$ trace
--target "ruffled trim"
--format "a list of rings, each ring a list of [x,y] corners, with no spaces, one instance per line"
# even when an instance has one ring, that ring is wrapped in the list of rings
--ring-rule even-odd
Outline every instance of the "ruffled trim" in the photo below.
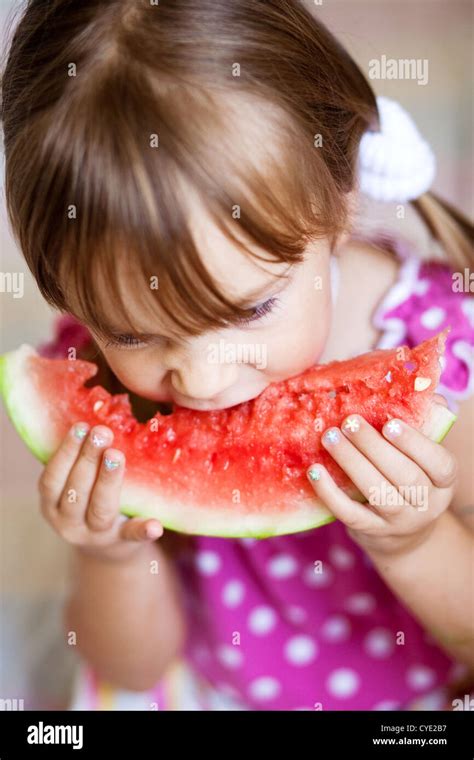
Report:
[[[452,270],[442,262],[421,260],[409,255],[406,245],[393,246],[401,261],[397,282],[390,288],[373,315],[373,325],[382,332],[376,348],[392,348],[404,343],[411,347],[447,327],[451,328],[442,362],[442,371],[437,391],[445,396],[452,409],[456,411],[458,402],[470,397],[474,392],[474,299],[463,293],[455,293],[452,289]],[[430,290],[434,291],[431,299],[426,297]]]
[[[407,301],[416,291],[416,287],[420,285],[419,274],[421,262],[416,259],[409,259],[400,266],[398,281],[392,286],[375,312],[373,318],[373,323],[376,328],[383,331],[376,348],[392,348],[401,345],[407,334],[407,325],[403,319],[396,317],[387,317],[386,314]]]

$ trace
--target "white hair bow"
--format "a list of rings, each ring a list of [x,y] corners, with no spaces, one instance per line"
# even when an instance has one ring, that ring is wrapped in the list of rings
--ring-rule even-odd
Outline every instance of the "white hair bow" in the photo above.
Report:
[[[436,160],[428,143],[423,139],[410,115],[396,101],[380,96],[377,101],[380,123],[380,132],[365,132],[361,140],[359,150],[359,185],[362,192],[376,200],[388,202],[405,202],[418,197],[430,188],[436,172]]]

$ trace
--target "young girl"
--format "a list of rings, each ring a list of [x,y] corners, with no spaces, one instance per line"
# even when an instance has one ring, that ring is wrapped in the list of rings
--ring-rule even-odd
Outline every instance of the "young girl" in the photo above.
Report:
[[[114,392],[129,391],[136,414],[143,420],[174,403],[200,410],[222,409],[258,396],[268,384],[298,374],[316,362],[344,359],[380,346],[412,345],[450,326],[440,392],[458,411],[458,421],[443,447],[397,420],[379,433],[360,417],[323,436],[324,446],[367,498],[372,487],[422,485],[429,490],[428,508],[361,505],[344,496],[318,461],[309,471],[310,483],[338,520],[315,531],[260,540],[173,536],[156,521],[119,516],[120,490],[126,464],[109,428],[76,423],[42,473],[39,485],[42,515],[73,548],[75,572],[66,612],[66,632],[88,664],[73,707],[140,707],[146,709],[375,709],[452,708],[452,689],[468,690],[457,679],[473,667],[472,570],[472,392],[473,302],[467,289],[453,284],[468,281],[473,231],[461,215],[428,191],[435,171],[431,152],[400,105],[375,96],[357,65],[317,19],[297,0],[136,3],[132,0],[69,2],[57,0],[53,5],[30,1],[13,36],[3,80],[7,202],[11,223],[28,264],[46,301],[65,314],[43,355],[88,357],[101,365],[97,380]],[[438,245],[438,257],[423,263],[399,240],[365,241],[351,225],[358,188],[379,200],[413,203]],[[266,349],[265,363],[210,363],[209,348],[222,340]],[[75,503],[68,502],[70,488],[79,494]]]

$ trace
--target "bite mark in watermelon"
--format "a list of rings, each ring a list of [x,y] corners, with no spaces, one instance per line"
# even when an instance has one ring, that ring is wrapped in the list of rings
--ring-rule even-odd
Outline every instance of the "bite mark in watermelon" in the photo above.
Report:
[[[121,512],[129,516],[157,517],[166,528],[190,534],[236,537],[265,537],[304,531],[335,520],[315,495],[306,477],[306,468],[316,460],[325,465],[338,484],[354,498],[362,499],[346,475],[321,445],[321,435],[328,426],[339,426],[347,415],[359,413],[379,431],[387,420],[397,416],[434,440],[441,442],[457,417],[432,399],[441,373],[439,359],[444,350],[445,332],[411,349],[377,350],[346,361],[316,366],[296,377],[268,386],[259,397],[227,409],[203,412],[176,406],[168,416],[158,413],[144,424],[134,418],[128,394],[112,395],[100,386],[87,387],[83,385],[98,372],[96,365],[80,360],[45,359],[27,344],[0,357],[0,387],[6,408],[15,428],[36,457],[46,464],[74,421],[108,425],[114,432],[114,446],[126,454],[126,469],[121,498]]]

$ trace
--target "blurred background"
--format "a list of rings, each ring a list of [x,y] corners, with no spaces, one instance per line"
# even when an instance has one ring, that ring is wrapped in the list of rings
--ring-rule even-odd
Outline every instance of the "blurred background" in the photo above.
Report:
[[[376,92],[399,100],[412,114],[421,131],[431,144],[438,158],[438,172],[434,189],[468,213],[472,213],[472,85],[473,55],[472,24],[473,4],[467,0],[324,0],[321,4],[307,0],[308,4],[347,48],[368,76],[370,59],[390,58],[401,59],[427,59],[429,64],[428,84],[420,85],[414,80],[372,80]],[[0,698],[23,698],[25,709],[61,709],[68,705],[76,662],[74,654],[66,643],[61,621],[62,602],[67,590],[68,549],[40,517],[36,487],[41,467],[18,438],[1,406],[0,411]],[[0,192],[0,272],[24,273],[24,296],[16,299],[12,293],[0,292],[0,353],[14,349],[24,342],[36,345],[51,337],[54,314],[43,301],[12,237],[6,219],[2,164]],[[413,216],[408,213],[401,230],[394,207],[369,205],[363,209],[366,223],[379,228],[392,227],[429,253],[429,241]],[[0,20],[4,55],[11,28],[24,3],[0,0]]]

